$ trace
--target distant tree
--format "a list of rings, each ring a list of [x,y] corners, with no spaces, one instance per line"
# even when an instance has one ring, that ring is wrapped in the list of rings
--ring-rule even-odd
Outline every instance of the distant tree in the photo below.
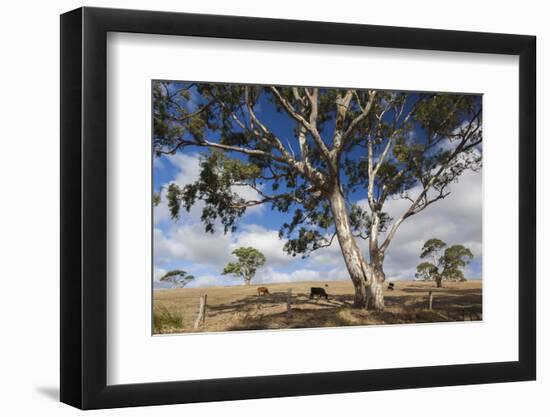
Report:
[[[237,262],[231,262],[226,265],[222,273],[224,275],[231,274],[244,278],[245,285],[249,285],[257,270],[259,268],[265,264],[266,260],[265,256],[258,250],[252,247],[241,247],[236,249],[232,252],[237,258]]]
[[[428,281],[434,280],[438,282],[437,278],[438,274],[438,267],[433,264],[429,262],[422,262],[416,267],[417,271],[415,275],[416,278]]]
[[[163,275],[160,279],[160,281],[169,282],[173,284],[177,288],[181,288],[185,286],[190,282],[196,278],[192,275],[190,275],[185,271],[176,269],[168,272]]]
[[[417,267],[417,272],[415,276],[419,279],[435,281],[438,288],[442,287],[442,281],[447,280],[454,281],[458,280],[462,281],[466,280],[461,269],[465,267],[473,258],[472,252],[467,248],[462,245],[455,245],[447,247],[446,243],[439,239],[433,238],[425,242],[420,257],[421,259],[430,258],[433,262],[422,262]],[[439,254],[445,249],[442,255]]]
[[[441,251],[447,246],[445,242],[437,238],[433,238],[426,241],[424,245],[420,256],[422,259],[427,258],[432,258],[432,264],[437,266],[439,257],[438,256]]]
[[[440,263],[443,269],[441,275],[444,280],[466,281],[462,270],[473,258],[472,252],[467,248],[462,245],[454,245],[447,248],[440,260]]]
[[[435,280],[437,287],[442,287],[442,278],[438,268],[439,264],[439,253],[447,246],[445,242],[436,238],[432,238],[427,240],[423,246],[420,258],[424,259],[428,258],[432,260],[432,262],[423,262],[417,266],[417,272],[416,277],[420,276],[427,280]]]

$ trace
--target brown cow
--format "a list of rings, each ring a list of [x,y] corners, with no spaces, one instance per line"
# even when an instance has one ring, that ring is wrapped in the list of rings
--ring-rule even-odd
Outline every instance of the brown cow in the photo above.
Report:
[[[266,295],[270,294],[268,288],[266,287],[258,287],[257,290],[258,296],[265,295]]]

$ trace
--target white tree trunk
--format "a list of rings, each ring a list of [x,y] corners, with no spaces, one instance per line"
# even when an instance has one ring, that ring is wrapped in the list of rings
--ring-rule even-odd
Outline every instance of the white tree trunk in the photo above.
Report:
[[[383,289],[385,280],[385,275],[382,268],[382,263],[372,268],[372,277],[370,283],[371,284],[367,284],[368,297],[368,308],[376,310],[383,310],[385,306],[384,301]]]
[[[365,286],[369,284],[369,281],[372,274],[370,272],[371,268],[365,261],[363,256],[355,240],[350,226],[348,213],[345,206],[345,201],[339,189],[335,186],[336,190],[330,196],[331,209],[335,223],[337,237],[346,266],[355,289],[354,303],[354,307],[359,308],[363,308],[367,307],[367,296]]]
[[[368,305],[366,306],[370,309],[379,310],[384,310],[384,301],[383,288],[385,281],[385,274],[383,270],[384,253],[380,249],[378,243],[378,239],[380,224],[380,216],[378,212],[373,210],[372,216],[373,220],[371,226],[369,243],[370,263],[372,275],[367,286]]]

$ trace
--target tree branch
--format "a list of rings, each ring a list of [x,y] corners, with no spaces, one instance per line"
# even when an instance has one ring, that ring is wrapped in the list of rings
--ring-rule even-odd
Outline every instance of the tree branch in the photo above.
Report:
[[[334,232],[331,237],[326,243],[322,244],[316,244],[312,251],[322,248],[329,247],[332,245],[334,239],[337,234],[338,233]]]
[[[260,156],[275,160],[282,163],[289,164],[284,158],[278,157],[270,153],[255,149],[244,148],[236,146],[222,144],[205,140],[197,141],[181,139],[177,143],[175,147],[167,151],[160,150],[156,151],[158,154],[169,155],[173,155],[179,149],[188,146],[193,146],[214,148],[242,153],[247,155],[256,156]]]
[[[271,132],[257,117],[250,102],[248,95],[248,86],[245,89],[245,98],[249,116],[251,119],[251,125],[255,124],[259,126],[264,136],[273,143],[273,144],[281,153],[287,164],[293,167],[306,177],[316,184],[323,184],[325,180],[323,174],[311,166],[302,161],[297,161],[286,149],[278,137]]]
[[[403,214],[392,226],[384,242],[380,247],[380,251],[383,253],[389,245],[399,227],[405,219],[421,211],[433,202],[446,197],[449,193],[443,193],[443,188],[440,192],[440,195],[432,201],[426,200],[426,194],[440,175],[445,170],[458,154],[464,152],[464,149],[467,139],[463,139],[463,141],[455,148],[454,152],[450,155],[445,163],[441,165],[435,174],[430,177],[430,178],[424,186],[420,194]],[[424,198],[425,202],[418,211],[417,208]]]
[[[369,114],[373,106],[376,95],[376,91],[370,90],[368,94],[369,94],[369,99],[366,105],[360,115],[353,119],[348,127],[342,136],[341,142],[338,147],[339,151],[345,146],[345,143],[353,131]]]
[[[322,155],[328,160],[329,156],[329,151],[316,128],[309,123],[306,119],[295,110],[291,103],[288,102],[280,93],[276,87],[272,86],[271,85],[270,89],[273,93],[279,102],[290,116],[295,120],[301,124],[309,131],[313,138]],[[308,93],[308,97],[310,98],[310,103],[314,101]],[[312,108],[313,110],[313,103]]]

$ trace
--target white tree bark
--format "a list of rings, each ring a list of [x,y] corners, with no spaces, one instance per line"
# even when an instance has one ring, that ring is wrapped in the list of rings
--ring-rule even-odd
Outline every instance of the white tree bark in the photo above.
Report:
[[[367,306],[367,298],[365,289],[369,282],[371,275],[369,266],[365,261],[360,249],[357,244],[351,230],[348,214],[345,205],[345,201],[338,187],[336,187],[330,198],[331,208],[335,224],[337,237],[344,260],[349,274],[355,288],[354,303],[354,307],[363,308]]]

